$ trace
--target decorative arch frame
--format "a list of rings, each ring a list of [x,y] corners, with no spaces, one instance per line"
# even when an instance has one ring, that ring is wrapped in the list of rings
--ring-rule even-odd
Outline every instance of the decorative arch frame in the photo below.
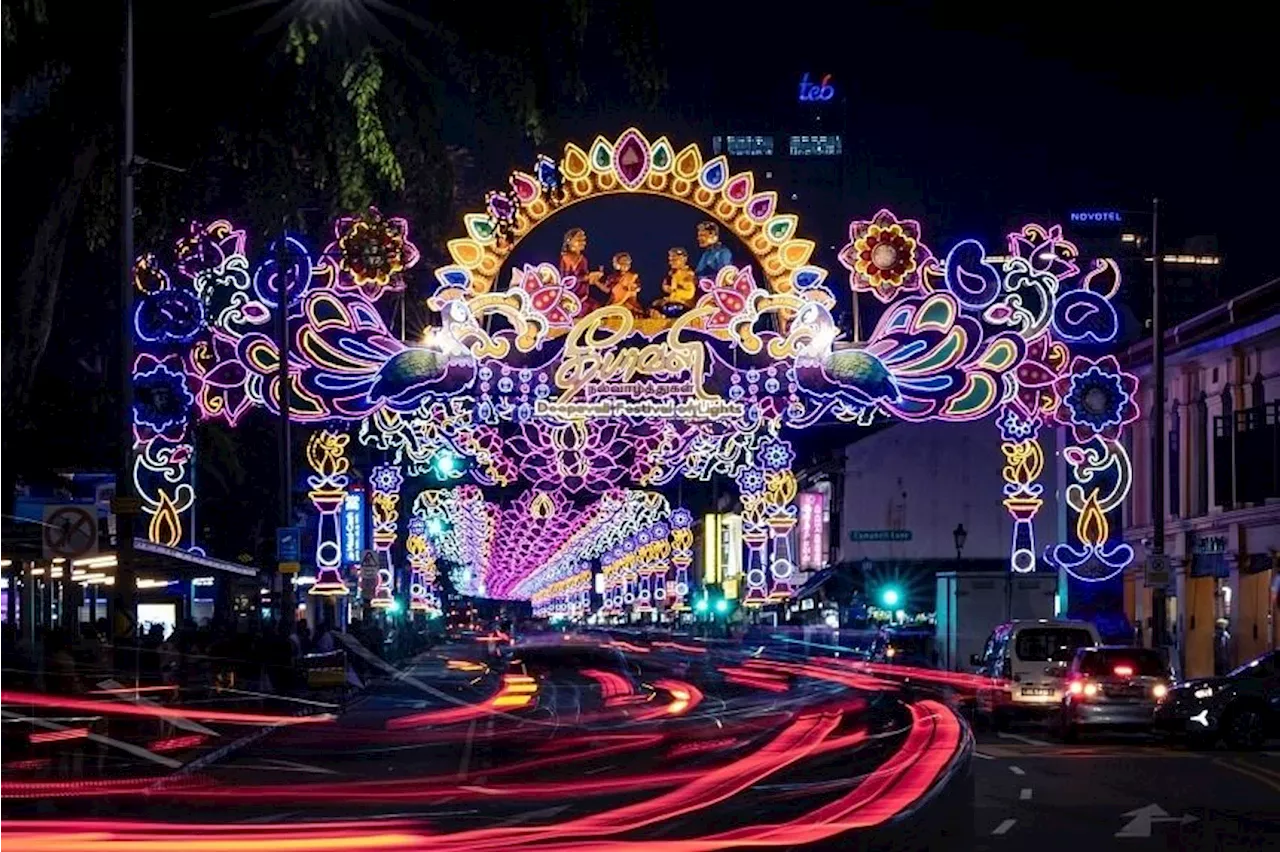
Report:
[[[816,243],[797,236],[799,216],[779,211],[777,191],[756,189],[754,173],[749,170],[733,173],[724,154],[706,160],[698,145],[690,143],[677,153],[665,135],[651,143],[639,129],[629,128],[612,141],[598,135],[587,151],[572,143],[566,144],[560,161],[539,155],[531,173],[515,170],[508,179],[509,189],[488,192],[485,211],[463,215],[464,236],[446,243],[452,263],[434,271],[442,289],[458,288],[478,293],[491,292],[503,265],[522,239],[556,212],[576,204],[609,195],[646,194],[668,198],[703,211],[746,244],[774,292],[783,293],[822,284],[827,270],[810,265]]]
[[[317,517],[316,594],[346,595],[337,517],[346,494],[350,436],[381,458],[373,473],[373,545],[384,566],[371,581],[370,603],[385,609],[407,585],[410,611],[438,613],[440,571],[471,593],[534,599],[542,613],[581,613],[586,572],[601,568],[605,613],[688,608],[693,519],[652,490],[677,479],[724,475],[736,481],[742,505],[742,601],[752,607],[791,597],[800,579],[791,553],[798,486],[788,434],[830,418],[852,422],[996,419],[1004,461],[1002,502],[1013,521],[1009,569],[1026,574],[1046,562],[1086,588],[1111,582],[1134,556],[1117,531],[1118,513],[1133,476],[1120,433],[1137,418],[1136,381],[1106,352],[1120,330],[1112,300],[1121,282],[1114,260],[1085,261],[1058,226],[1028,225],[1009,235],[1002,256],[969,239],[936,256],[923,239],[920,223],[883,210],[853,223],[839,257],[852,291],[871,294],[885,309],[867,340],[843,344],[830,310],[836,300],[795,215],[777,210],[777,194],[691,144],[678,150],[631,127],[612,141],[600,136],[586,149],[568,143],[559,159],[543,156],[486,197],[486,211],[466,214],[428,302],[442,317],[418,342],[395,339],[377,305],[420,260],[406,221],[374,210],[337,220],[332,241],[317,253],[294,235],[255,263],[248,258],[246,235],[225,221],[193,225],[165,261],[146,254],[135,265],[138,358],[134,366],[135,485],[150,519],[149,536],[162,544],[195,547],[187,517],[196,498],[190,470],[192,416],[235,424],[252,407],[281,412],[280,354],[272,332],[277,312],[287,311],[289,417],[317,429],[308,444],[311,496]],[[752,256],[700,280],[696,299],[681,316],[643,323],[618,305],[586,312],[570,291],[571,280],[550,264],[511,269],[510,287],[494,287],[514,247],[553,213],[603,195],[661,195],[697,208],[739,237]],[[1043,549],[1035,541],[1033,522],[1043,503],[1041,430],[1049,426],[1069,438],[1060,451],[1073,480],[1062,492],[1072,522],[1064,539]],[[455,455],[467,463],[425,491],[412,480]],[[527,483],[525,495],[504,507],[487,501],[480,487]],[[401,505],[406,518],[401,571],[391,565],[401,534]],[[772,313],[784,320],[762,331],[760,320]]]

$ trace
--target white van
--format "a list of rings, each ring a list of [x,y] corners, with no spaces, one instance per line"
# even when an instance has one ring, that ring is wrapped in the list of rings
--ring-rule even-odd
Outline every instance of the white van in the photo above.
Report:
[[[1081,621],[1039,619],[1007,622],[995,628],[989,637],[981,656],[974,655],[971,661],[979,673],[991,678],[990,684],[978,690],[974,721],[998,729],[1015,719],[1044,718],[1062,706],[1064,686],[1061,667],[1073,660],[1077,648],[1101,645],[1100,637],[1093,624]]]

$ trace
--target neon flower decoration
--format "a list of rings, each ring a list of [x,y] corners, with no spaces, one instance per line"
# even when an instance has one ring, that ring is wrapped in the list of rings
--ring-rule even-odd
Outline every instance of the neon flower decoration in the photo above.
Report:
[[[335,227],[337,266],[347,276],[338,278],[339,282],[348,281],[370,300],[376,300],[385,293],[403,290],[405,284],[401,273],[417,264],[419,257],[418,249],[408,238],[409,226],[405,218],[385,217],[375,207],[359,216],[340,218]]]
[[[893,422],[994,420],[1002,447],[1002,502],[1014,521],[1009,570],[1059,568],[1089,583],[1107,579],[1130,558],[1118,541],[1119,507],[1131,476],[1120,436],[1137,416],[1136,384],[1103,349],[1116,340],[1119,273],[1113,260],[1084,258],[1058,225],[1028,224],[1007,236],[1002,252],[968,238],[935,255],[917,223],[885,210],[851,223],[840,258],[853,291],[872,294],[881,311],[865,340],[849,340],[834,316],[838,301],[795,214],[781,208],[778,194],[727,159],[633,129],[538,157],[493,186],[482,209],[465,212],[426,302],[440,323],[403,339],[392,331],[382,294],[402,289],[420,257],[404,220],[372,210],[336,221],[331,244],[315,253],[301,235],[286,236],[281,267],[269,241],[251,255],[246,233],[221,220],[187,229],[168,258],[147,253],[137,262],[135,477],[155,540],[190,546],[192,414],[236,427],[253,408],[279,414],[283,393],[275,320],[284,312],[290,343],[285,373],[291,419],[314,430],[319,449],[351,434],[373,458],[374,545],[387,566],[374,595],[384,606],[395,589],[390,563],[404,479],[426,475],[436,487],[415,495],[409,536],[410,602],[414,612],[438,612],[440,570],[465,594],[536,600],[539,611],[577,617],[589,606],[594,565],[603,573],[605,614],[625,618],[642,608],[661,618],[688,605],[691,529],[654,489],[719,476],[734,480],[741,498],[743,601],[750,608],[785,600],[804,579],[790,548],[797,516],[794,452],[783,436],[832,420],[871,427]],[[559,255],[512,263],[513,254],[536,229],[603,196],[660,196],[696,211],[705,224],[694,255],[663,257],[684,295],[653,310],[616,280],[619,296],[583,284],[600,258],[581,221],[557,220]],[[1037,554],[1033,523],[1045,500],[1040,429],[1068,426],[1073,443],[1061,450],[1073,481],[1058,487],[1069,507],[1072,534]],[[330,558],[331,501],[345,489],[345,443],[338,454],[318,450],[313,489],[324,588],[338,591],[341,566]],[[695,234],[672,234],[672,245],[691,247]]]
[[[1096,435],[1113,440],[1117,438],[1121,429],[1138,418],[1139,412],[1136,400],[1138,381],[1136,376],[1121,371],[1114,356],[1105,356],[1095,361],[1078,355],[1072,362],[1070,371],[1054,385],[1062,399],[1056,413],[1058,421],[1072,428],[1076,441],[1083,442]]]
[[[370,601],[371,606],[380,609],[391,608],[394,603],[394,579],[395,571],[391,555],[397,537],[399,514],[398,510],[404,479],[400,466],[383,464],[374,467],[369,478],[371,493],[372,542],[379,561],[376,586]]]
[[[909,219],[899,220],[890,210],[882,209],[871,220],[851,222],[849,233],[850,242],[838,254],[840,262],[850,273],[850,284],[855,292],[869,292],[882,302],[888,303],[901,294],[921,290],[925,271],[932,262],[932,253],[920,239],[920,223]]]
[[[317,573],[309,594],[324,596],[346,596],[349,590],[342,576],[342,560],[340,512],[346,497],[350,462],[346,455],[349,436],[328,430],[312,433],[306,447],[306,459],[313,473],[307,477],[308,495],[317,514],[315,562]]]

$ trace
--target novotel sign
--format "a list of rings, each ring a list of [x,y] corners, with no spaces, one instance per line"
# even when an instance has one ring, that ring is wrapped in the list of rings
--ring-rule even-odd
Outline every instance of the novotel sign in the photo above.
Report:
[[[799,102],[825,102],[830,101],[834,98],[835,90],[832,84],[832,75],[828,74],[823,76],[820,82],[811,81],[809,73],[805,72],[799,84]]]
[[[1071,223],[1092,224],[1118,224],[1123,222],[1123,217],[1121,212],[1117,210],[1086,210],[1082,211],[1072,211],[1069,216]]]

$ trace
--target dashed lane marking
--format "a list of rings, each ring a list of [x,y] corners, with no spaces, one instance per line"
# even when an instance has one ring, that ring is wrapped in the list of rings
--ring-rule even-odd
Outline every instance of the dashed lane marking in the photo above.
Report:
[[[993,756],[980,751],[975,751],[974,753],[975,757],[985,760],[994,760],[997,759]]]
[[[1017,821],[1018,820],[1010,818],[1004,820],[992,831],[992,835],[1004,835],[1013,828]]]
[[[1024,770],[1018,766],[1014,765],[1009,767],[1009,770],[1014,774],[1018,776],[1023,776],[1026,774]]]
[[[1022,788],[1020,792],[1020,800],[1024,801],[1032,799],[1032,788]]]
[[[1044,740],[1029,737],[1021,735],[1003,732],[998,732],[997,737],[1008,740],[1012,740],[1029,745],[1040,747],[1051,747],[1052,744]]]

